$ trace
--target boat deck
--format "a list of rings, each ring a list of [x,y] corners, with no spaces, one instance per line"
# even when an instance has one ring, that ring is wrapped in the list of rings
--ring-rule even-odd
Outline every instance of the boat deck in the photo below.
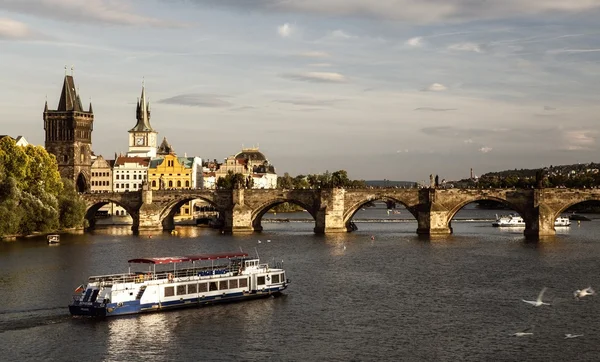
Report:
[[[142,283],[149,280],[168,280],[181,279],[193,277],[206,277],[218,275],[228,276],[231,272],[233,276],[240,275],[241,271],[238,266],[233,266],[196,267],[181,269],[179,270],[154,272],[150,271],[146,272],[139,272],[108,275],[92,276],[89,277],[88,282],[100,284],[105,286],[120,283]]]

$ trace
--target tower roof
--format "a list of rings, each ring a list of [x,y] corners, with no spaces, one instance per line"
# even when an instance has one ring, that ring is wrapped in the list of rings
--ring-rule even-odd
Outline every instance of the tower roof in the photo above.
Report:
[[[145,88],[146,87],[142,86],[142,90],[141,99],[139,99],[137,106],[136,115],[137,123],[130,131],[138,131],[146,132],[150,131],[150,132],[154,131],[150,124],[150,111],[149,102],[147,102]]]
[[[173,148],[167,140],[166,137],[164,137],[162,142],[158,149],[157,150],[157,155],[164,155],[171,154],[175,154],[175,152]]]
[[[57,111],[69,111],[84,112],[82,105],[77,93],[74,83],[73,77],[70,75],[65,75],[62,91]]]

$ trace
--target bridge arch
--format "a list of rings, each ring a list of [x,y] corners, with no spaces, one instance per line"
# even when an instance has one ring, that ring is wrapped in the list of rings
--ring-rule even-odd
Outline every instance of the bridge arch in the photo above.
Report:
[[[275,207],[284,203],[288,203],[296,205],[301,207],[308,212],[309,212],[316,224],[316,215],[315,210],[302,201],[291,198],[280,197],[282,198],[272,199],[259,205],[255,207],[251,214],[252,227],[254,231],[263,231],[262,222],[262,217],[271,209]]]
[[[213,200],[209,198],[197,195],[186,195],[166,203],[160,212],[159,217],[163,230],[173,230],[175,227],[174,217],[177,211],[184,205],[194,200],[200,200],[205,202],[212,206],[218,212],[221,217],[224,210]]]
[[[99,209],[108,204],[112,203],[124,208],[131,217],[133,221],[132,226],[133,230],[139,223],[139,210],[131,207],[125,203],[119,201],[111,198],[100,198],[92,201],[88,201],[86,206],[85,219],[88,224],[87,229],[91,230],[95,228],[96,222],[95,216]]]
[[[554,209],[554,213],[553,218],[555,219],[558,217],[568,209],[573,206],[584,203],[593,203],[600,204],[600,195],[596,196],[597,195],[593,195],[591,196],[581,197],[574,199],[572,199],[565,203]]]
[[[410,212],[412,216],[416,219],[418,218],[418,214],[416,208],[407,201],[400,198],[394,195],[382,194],[374,194],[355,202],[344,210],[343,219],[345,227],[349,231],[353,230],[351,223],[354,216],[363,206],[369,203],[377,201],[385,201],[383,202],[391,201],[402,205]]]
[[[458,212],[466,206],[474,202],[481,201],[495,201],[501,204],[506,206],[515,212],[522,217],[525,222],[525,227],[530,229],[531,225],[531,221],[528,214],[522,209],[520,205],[515,204],[501,197],[497,196],[482,194],[476,194],[472,196],[472,197],[462,201],[454,206],[448,213],[447,223],[446,227],[452,230],[452,221]]]

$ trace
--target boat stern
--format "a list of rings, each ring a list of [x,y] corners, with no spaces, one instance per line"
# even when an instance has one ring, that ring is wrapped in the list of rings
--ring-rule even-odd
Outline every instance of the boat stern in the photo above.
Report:
[[[88,303],[75,301],[69,305],[69,311],[71,315],[76,316],[104,317],[106,316],[107,309],[105,305],[100,303]]]

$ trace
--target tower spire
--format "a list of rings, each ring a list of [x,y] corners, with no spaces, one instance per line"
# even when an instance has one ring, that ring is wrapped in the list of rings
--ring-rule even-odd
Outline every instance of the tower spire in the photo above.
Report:
[[[147,100],[145,88],[145,81],[143,78],[142,83],[142,89],[141,96],[138,101],[137,108],[137,122],[136,126],[131,131],[154,131],[150,124],[150,116],[149,103]]]

